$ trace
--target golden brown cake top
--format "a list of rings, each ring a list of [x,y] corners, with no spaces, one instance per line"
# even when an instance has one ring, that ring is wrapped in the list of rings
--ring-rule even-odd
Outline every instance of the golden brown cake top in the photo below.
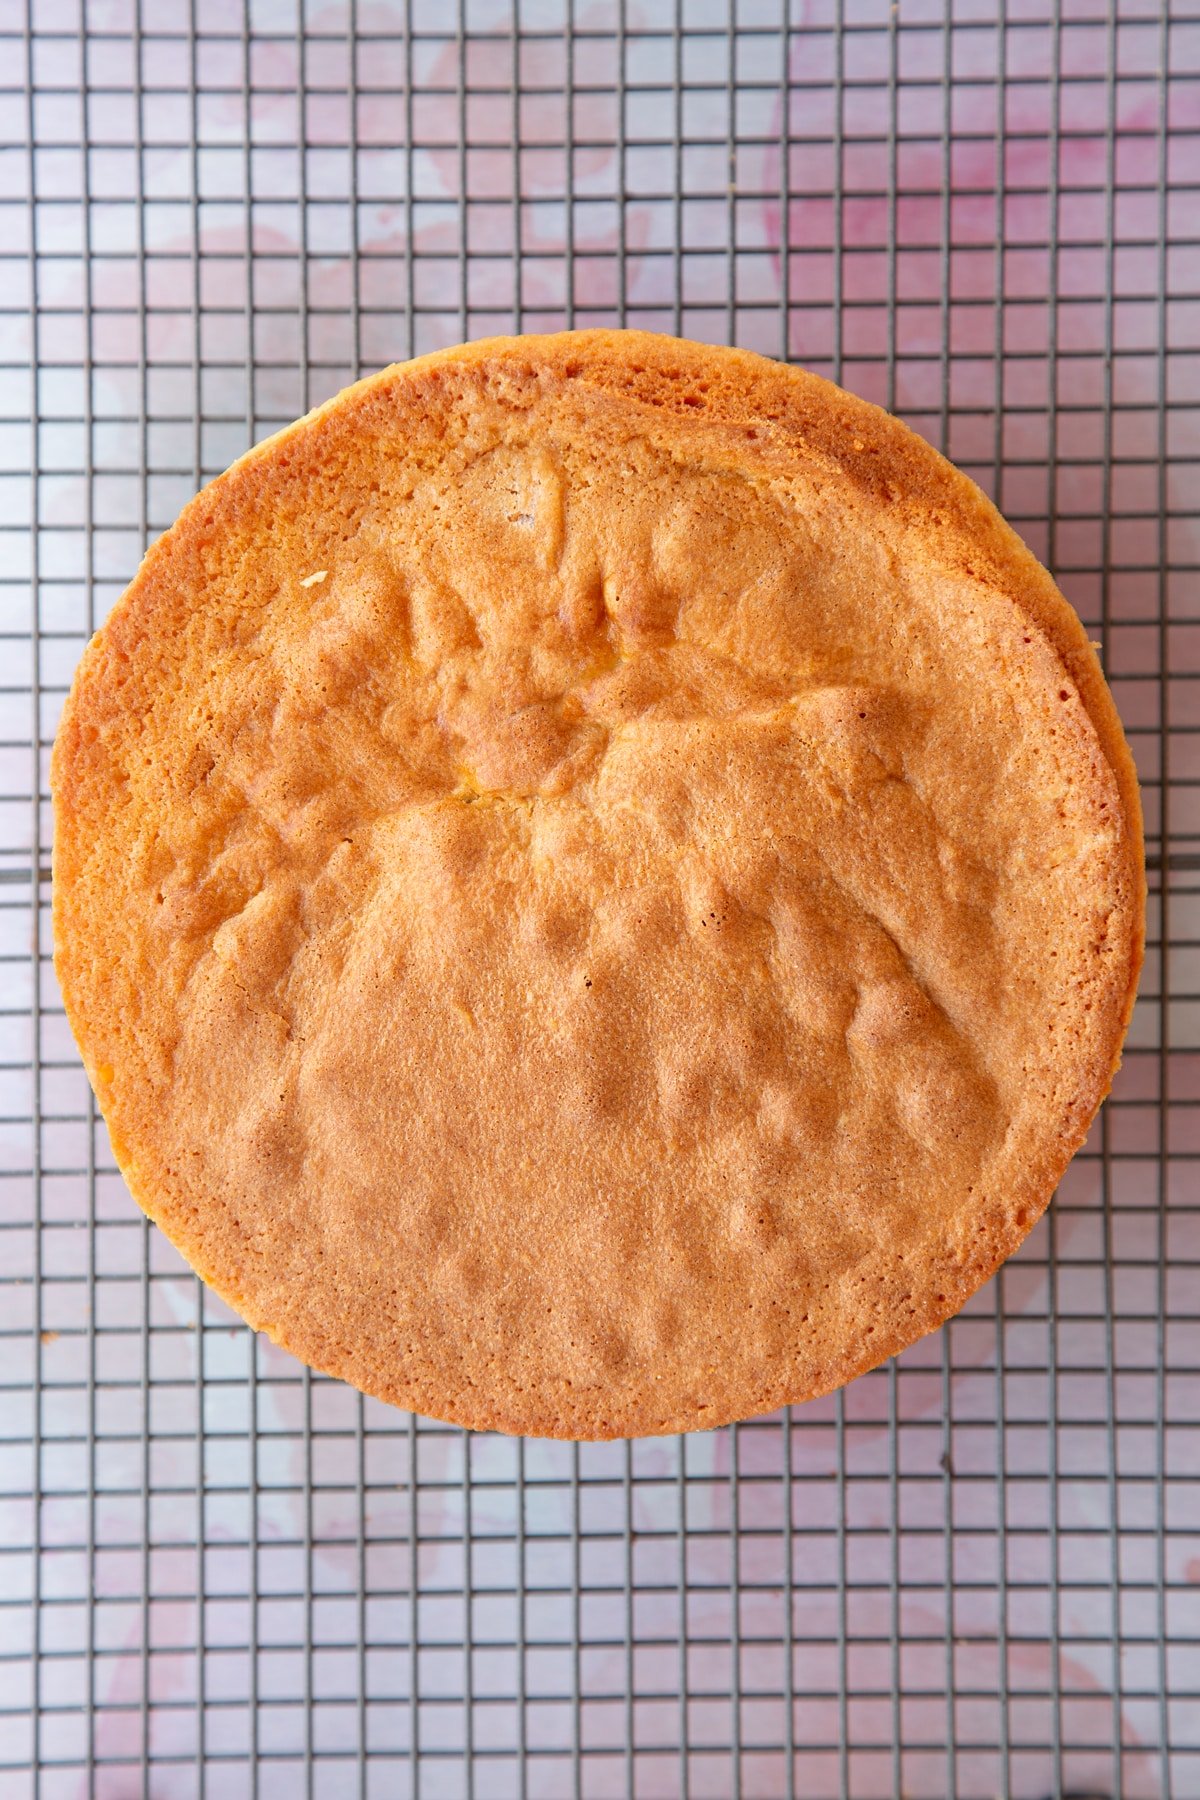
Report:
[[[1042,1210],[1112,1078],[1140,960],[1143,906],[1137,785],[1109,696],[1078,619],[977,489],[895,420],[816,377],[747,355],[632,332],[489,341],[386,370],[251,452],[195,500],[156,546],[84,658],[55,748],[55,955],[69,1014],[131,1190],[198,1269],[251,1321],[304,1358],[387,1399],[472,1426],[585,1437],[715,1424],[828,1390],[937,1324],[1013,1250]]]

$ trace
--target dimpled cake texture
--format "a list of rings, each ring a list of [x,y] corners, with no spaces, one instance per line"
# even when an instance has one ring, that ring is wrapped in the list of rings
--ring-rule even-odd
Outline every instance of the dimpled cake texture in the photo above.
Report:
[[[749,355],[637,333],[587,332],[479,343],[385,370],[255,449],[198,496],[154,548],[82,660],[55,747],[55,944],[66,1007],[131,1191],[194,1266],[248,1321],[305,1360],[391,1402],[472,1427],[592,1439],[712,1425],[818,1395],[877,1363],[954,1313],[1038,1219],[1113,1078],[1141,960],[1144,902],[1138,786],[1111,699],[1081,625],[1048,576],[972,484],[897,421],[814,376]]]

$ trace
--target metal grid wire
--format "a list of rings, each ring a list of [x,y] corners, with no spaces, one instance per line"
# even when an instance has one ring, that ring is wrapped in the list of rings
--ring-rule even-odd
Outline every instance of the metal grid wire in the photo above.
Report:
[[[1200,551],[1196,477],[1200,448],[1200,6],[1178,0],[308,0],[0,0],[0,636],[0,950],[0,1797],[569,1796],[1200,1796]],[[1054,570],[1099,642],[1145,783],[1152,891],[1150,956],[1125,1067],[1090,1144],[1022,1253],[943,1331],[827,1402],[688,1439],[577,1447],[462,1433],[363,1401],[257,1339],[197,1283],[125,1194],[64,1023],[49,959],[46,761],[60,704],[84,641],[181,503],[252,441],[376,365],[471,335],[592,323],[640,324],[793,357],[896,409],[981,481]]]

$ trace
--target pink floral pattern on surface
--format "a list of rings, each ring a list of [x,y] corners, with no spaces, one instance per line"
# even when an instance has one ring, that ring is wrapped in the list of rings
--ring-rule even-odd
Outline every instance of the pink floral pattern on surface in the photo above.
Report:
[[[41,1282],[34,1310],[31,965],[8,963],[0,1197],[20,1347],[9,1396],[2,1648],[23,1687],[0,1724],[0,1800],[29,1792],[28,1673],[33,1371],[40,1371],[40,1747],[43,1796],[194,1796],[202,1688],[208,1793],[249,1794],[253,1726],[263,1800],[305,1790],[327,1795],[363,1792],[412,1792],[411,1535],[415,1518],[421,1794],[464,1794],[464,1546],[469,1512],[476,1793],[517,1794],[517,1643],[524,1613],[528,1794],[569,1795],[577,1729],[585,1794],[626,1794],[624,1694],[631,1665],[638,1796],[679,1795],[680,1509],[684,1504],[691,1793],[732,1795],[732,1627],[740,1632],[741,1793],[770,1800],[785,1793],[785,1454],[790,1437],[793,1733],[798,1794],[948,1796],[951,1726],[956,1800],[1113,1790],[1113,1738],[1132,1800],[1163,1792],[1156,1598],[1159,1104],[1170,1083],[1165,1191],[1165,1607],[1176,1793],[1200,1792],[1200,1746],[1186,1696],[1200,1688],[1199,1434],[1189,1375],[1200,1346],[1200,1227],[1188,1154],[1200,1150],[1200,1023],[1186,946],[1200,936],[1194,883],[1176,892],[1172,1054],[1160,1073],[1154,965],[1110,1113],[1112,1256],[1106,1277],[1099,1136],[1020,1257],[949,1329],[835,1399],[731,1431],[632,1446],[518,1445],[419,1424],[302,1372],[200,1291],[162,1238],[142,1229],[98,1130],[92,1229],[87,1096],[46,963],[40,964]],[[358,0],[356,207],[352,204],[347,4],[305,9],[303,159],[294,7],[209,0],[198,11],[194,159],[186,7],[141,7],[142,153],[134,151],[133,0],[92,0],[87,9],[91,320],[83,312],[78,11],[64,0],[34,6],[39,272],[38,596],[45,738],[87,631],[201,476],[363,369],[470,334],[619,320],[745,344],[810,363],[895,406],[993,489],[1099,634],[1106,550],[1110,623],[1105,652],[1158,822],[1160,570],[1165,572],[1172,724],[1194,726],[1200,635],[1194,603],[1198,247],[1191,218],[1200,97],[1190,25],[1174,28],[1170,90],[1166,534],[1158,521],[1158,22],[1141,0],[1120,0],[1111,148],[1104,20],[1065,0],[1059,46],[1056,412],[1049,411],[1052,13],[1040,0],[1010,6],[1003,119],[991,4],[955,12],[949,155],[942,148],[943,11],[920,0],[843,5],[841,110],[834,0],[793,5],[786,62],[768,0],[739,0],[732,144],[726,8],[684,0],[678,115],[671,3],[627,0],[623,160],[618,150],[616,0],[580,0],[569,47],[559,0],[470,0],[460,64],[457,8],[423,0]],[[27,779],[30,694],[24,671],[0,697],[16,794]],[[13,523],[30,519],[29,426],[1,426]],[[29,865],[30,802],[0,800],[2,866]],[[1200,826],[1193,788],[1178,789],[1171,824],[1185,853]],[[1180,729],[1170,747],[1175,777],[1195,782],[1198,736]],[[1110,1483],[1106,1311],[1112,1304],[1116,1474]],[[16,883],[11,954],[25,958],[33,920]],[[35,347],[26,323],[0,319],[10,363]],[[524,1603],[516,1547],[518,1454],[525,1476]],[[887,76],[898,60],[894,210]],[[1058,1639],[1051,1628],[1051,1512],[1057,1521]],[[579,1709],[573,1707],[575,1567],[580,1593]],[[998,122],[1003,142],[1003,248],[997,251]],[[1115,1691],[1113,1556],[1120,1579]]]

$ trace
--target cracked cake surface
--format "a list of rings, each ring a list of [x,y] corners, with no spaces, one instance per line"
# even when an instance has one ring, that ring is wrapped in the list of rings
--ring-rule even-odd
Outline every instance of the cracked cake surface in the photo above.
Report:
[[[888,415],[811,375],[752,356],[629,331],[487,341],[384,370],[258,447],[199,495],[155,546],[83,658],[55,745],[54,946],[66,1007],[130,1190],[196,1268],[251,1323],[312,1364],[388,1400],[473,1427],[593,1438],[708,1426],[825,1392],[938,1325],[1013,1251],[1040,1214],[1112,1080],[1140,966],[1144,905],[1138,786],[1111,699],[1078,618],[975,486]]]

